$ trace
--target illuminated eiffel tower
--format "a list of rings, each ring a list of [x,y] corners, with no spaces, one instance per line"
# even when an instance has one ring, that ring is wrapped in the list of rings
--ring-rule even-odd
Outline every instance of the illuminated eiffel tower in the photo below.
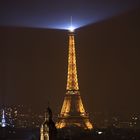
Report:
[[[89,122],[89,117],[87,113],[84,108],[81,98],[80,92],[79,90],[77,74],[76,60],[75,45],[74,32],[72,29],[69,33],[69,44],[68,61],[68,69],[67,80],[66,93],[62,107],[61,111],[58,117],[58,122],[57,120],[56,126],[58,129],[73,126],[75,126],[86,129],[92,129],[93,127],[90,121]]]

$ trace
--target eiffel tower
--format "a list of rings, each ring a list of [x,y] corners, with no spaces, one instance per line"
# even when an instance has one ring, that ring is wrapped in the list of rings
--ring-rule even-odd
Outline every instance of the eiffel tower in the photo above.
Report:
[[[87,112],[85,110],[82,102],[80,93],[79,88],[77,74],[76,59],[75,44],[74,31],[72,30],[70,30],[69,35],[69,44],[68,61],[68,67],[67,80],[66,93],[64,99],[64,100],[61,111],[58,117],[58,120],[56,124],[56,127],[59,129],[72,126],[75,126],[86,129],[92,129],[93,127],[90,121],[89,122],[89,117]]]

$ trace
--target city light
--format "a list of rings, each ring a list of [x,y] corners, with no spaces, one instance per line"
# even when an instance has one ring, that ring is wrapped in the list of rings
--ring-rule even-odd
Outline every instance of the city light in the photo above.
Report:
[[[6,127],[6,126],[5,113],[3,109],[2,113],[2,117],[1,124],[2,127]]]
[[[104,132],[99,131],[98,130],[98,134],[100,135]]]

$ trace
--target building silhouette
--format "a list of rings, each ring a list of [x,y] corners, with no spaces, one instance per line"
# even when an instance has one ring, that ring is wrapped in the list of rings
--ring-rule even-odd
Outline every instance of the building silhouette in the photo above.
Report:
[[[46,112],[45,113],[45,120],[41,126],[40,131],[40,140],[55,140],[56,138],[56,129],[55,124],[52,119],[52,112],[50,108],[48,107]]]

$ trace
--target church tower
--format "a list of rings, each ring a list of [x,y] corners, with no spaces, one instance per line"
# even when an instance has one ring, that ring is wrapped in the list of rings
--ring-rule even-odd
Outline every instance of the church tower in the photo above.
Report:
[[[85,110],[82,101],[79,88],[78,81],[77,72],[76,59],[75,42],[75,37],[74,32],[72,29],[69,33],[69,43],[68,60],[68,69],[67,78],[66,93],[64,99],[64,100],[61,111],[58,117],[58,122],[57,120],[56,126],[58,129],[68,127],[74,126],[86,129],[92,129],[93,127],[90,121],[89,122],[89,117],[87,112]]]
[[[45,113],[45,120],[41,126],[40,131],[40,140],[55,140],[56,138],[56,129],[55,124],[52,119],[52,112],[50,108],[48,107],[46,112]]]

